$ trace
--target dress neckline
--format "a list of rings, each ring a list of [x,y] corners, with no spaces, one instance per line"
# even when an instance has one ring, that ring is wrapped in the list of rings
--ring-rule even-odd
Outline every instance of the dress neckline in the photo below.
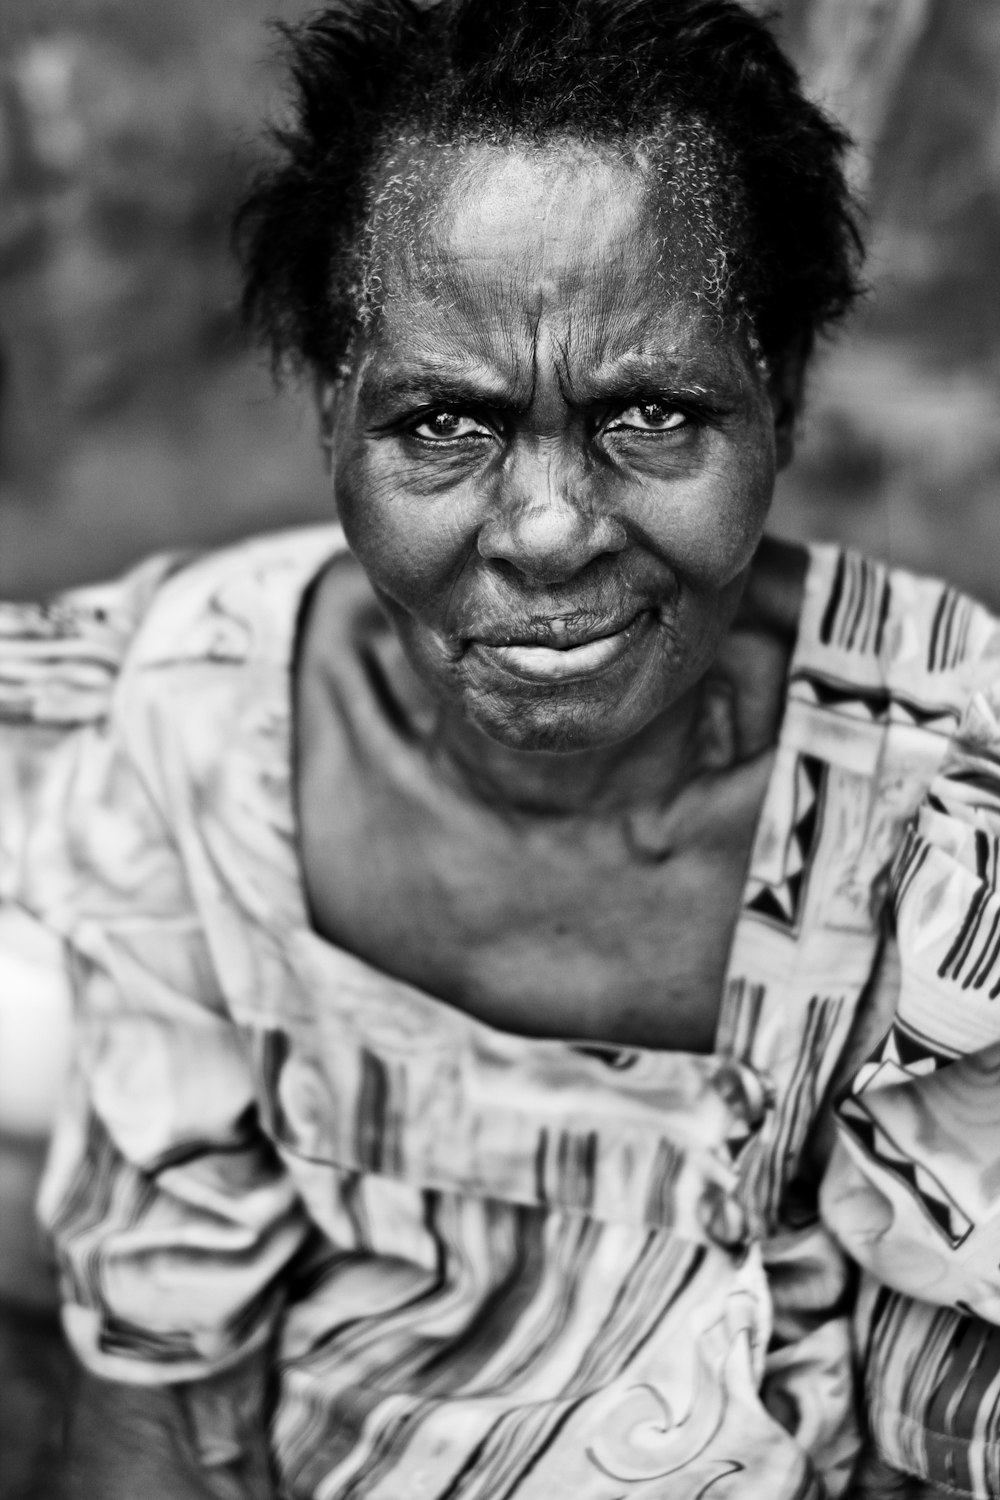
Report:
[[[538,1037],[500,1028],[455,1006],[430,991],[398,977],[323,936],[315,928],[311,918],[302,851],[301,824],[297,780],[297,703],[296,680],[297,653],[310,598],[329,567],[350,551],[340,526],[293,593],[292,608],[285,614],[285,638],[277,657],[283,671],[284,715],[286,726],[284,751],[288,773],[283,780],[287,802],[284,821],[289,830],[290,878],[300,933],[308,947],[325,951],[328,962],[338,963],[361,980],[417,1001],[422,1009],[451,1018],[453,1024],[509,1047],[569,1050],[646,1057],[679,1056],[679,1051],[610,1042],[604,1043],[571,1038]],[[788,733],[788,686],[800,671],[817,623],[815,619],[822,593],[822,559],[825,554],[839,555],[841,549],[805,544],[806,564],[794,638],[785,669],[785,694],[777,731],[770,753],[772,760],[757,815],[737,915],[731,932],[713,1044],[705,1053],[690,1053],[691,1057],[707,1059],[730,1053],[723,1040],[732,1037],[736,994],[734,960],[747,927],[754,919],[748,908],[748,896],[766,822],[767,804],[775,793],[782,752],[791,748]]]

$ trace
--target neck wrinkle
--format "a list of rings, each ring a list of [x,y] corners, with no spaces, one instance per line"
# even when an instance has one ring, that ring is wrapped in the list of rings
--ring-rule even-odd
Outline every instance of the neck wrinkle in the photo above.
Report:
[[[619,814],[652,806],[665,808],[701,769],[702,751],[701,724],[705,682],[703,678],[671,709],[626,742],[584,751],[520,751],[496,742],[473,725],[442,708],[424,748],[436,772],[445,775],[462,794],[503,817],[568,818]]]

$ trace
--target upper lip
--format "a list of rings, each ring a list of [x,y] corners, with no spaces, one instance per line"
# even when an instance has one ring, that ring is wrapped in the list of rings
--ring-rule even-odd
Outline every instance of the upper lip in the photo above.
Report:
[[[610,619],[605,616],[597,617],[581,612],[556,616],[534,616],[505,627],[485,627],[471,633],[471,638],[479,643],[494,647],[519,646],[543,646],[552,649],[568,649],[619,633],[629,627],[643,610],[639,609],[626,616]]]

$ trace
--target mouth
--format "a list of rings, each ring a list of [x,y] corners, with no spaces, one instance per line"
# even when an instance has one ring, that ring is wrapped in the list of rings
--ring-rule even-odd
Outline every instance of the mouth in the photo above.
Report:
[[[562,622],[546,622],[546,628],[536,636],[518,633],[502,639],[481,639],[474,641],[475,649],[509,674],[528,681],[549,682],[599,675],[628,651],[639,631],[652,620],[652,611],[646,608],[621,625],[589,631],[578,624],[567,626]]]

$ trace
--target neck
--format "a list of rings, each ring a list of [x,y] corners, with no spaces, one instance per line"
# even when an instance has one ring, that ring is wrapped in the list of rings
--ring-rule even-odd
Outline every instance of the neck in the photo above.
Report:
[[[512,748],[487,736],[465,718],[441,709],[425,742],[437,769],[459,783],[471,796],[501,812],[566,817],[578,814],[619,813],[668,803],[704,764],[705,717],[703,684],[697,684],[679,701],[627,741],[580,751],[560,752],[528,751]]]
[[[435,772],[475,802],[514,816],[624,815],[665,808],[702,770],[717,771],[750,758],[773,743],[784,700],[784,681],[797,627],[807,555],[798,548],[767,542],[761,549],[740,614],[710,671],[674,704],[627,741],[583,751],[558,753],[516,750],[488,737],[467,720],[435,702],[409,663],[396,634],[373,599],[366,579],[352,562],[355,590],[351,603],[363,655],[378,663],[378,688],[370,704],[395,725],[408,745],[431,762]],[[325,684],[324,656],[343,630],[345,579],[340,571],[311,612],[304,653],[303,681],[313,672]]]

